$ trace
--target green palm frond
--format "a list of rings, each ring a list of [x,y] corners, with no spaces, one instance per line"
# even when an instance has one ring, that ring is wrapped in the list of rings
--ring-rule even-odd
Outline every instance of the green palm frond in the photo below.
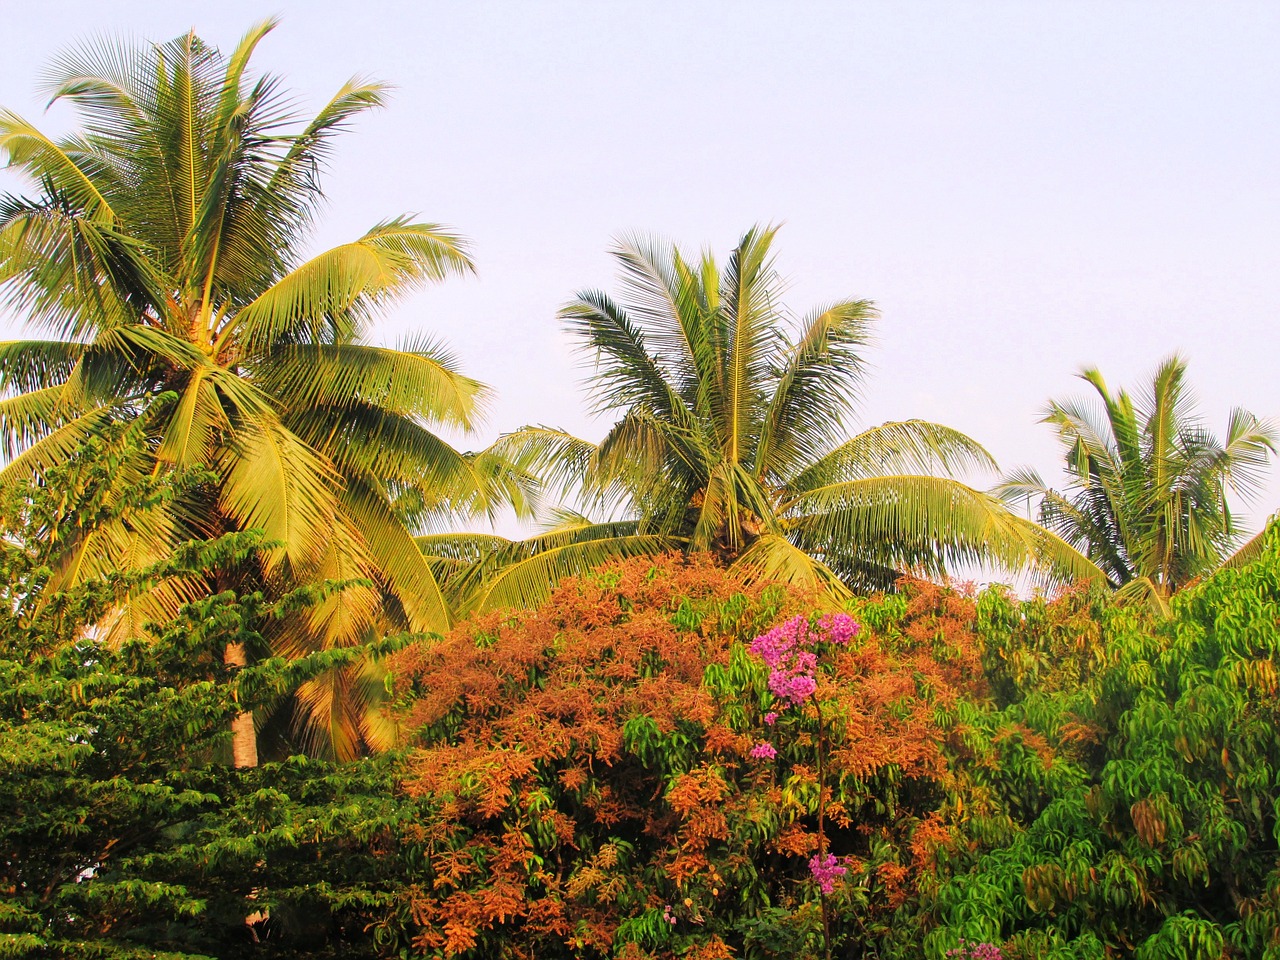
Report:
[[[1263,526],[1261,530],[1238,548],[1222,563],[1222,567],[1233,568],[1240,568],[1254,561],[1262,552],[1265,540],[1274,525],[1280,522],[1280,514],[1273,514]]]
[[[787,482],[788,489],[798,492],[822,485],[895,473],[914,473],[929,474],[937,471],[949,476],[976,470],[993,470],[996,465],[991,455],[978,443],[966,435],[951,428],[921,420],[885,423],[868,429],[822,456],[810,461],[799,474]]]
[[[70,412],[61,402],[63,390],[59,385],[0,399],[0,449],[7,458],[13,458],[42,439],[66,421]]]
[[[586,291],[560,309],[559,316],[582,341],[584,354],[594,359],[595,409],[601,411],[640,405],[662,417],[688,425],[694,419],[684,401],[667,378],[659,360],[649,353],[643,332],[624,310],[600,291]]]
[[[851,595],[849,589],[837,574],[810,553],[798,547],[784,536],[777,534],[764,534],[755,540],[745,552],[732,564],[731,569],[742,571],[751,579],[781,582],[815,589],[828,598],[833,605],[838,605]]]
[[[267,571],[274,571],[286,558],[293,570],[304,575],[312,572],[317,559],[323,555],[335,521],[339,479],[330,463],[277,422],[247,421],[234,435],[229,444],[221,453],[217,465],[222,480],[218,496],[219,509],[242,530],[259,529],[268,541],[280,545],[263,553]]]
[[[846,300],[812,312],[802,323],[798,338],[785,344],[776,383],[761,425],[755,463],[758,476],[787,476],[810,463],[819,452],[826,449],[856,405],[865,369],[862,353],[870,343],[870,323],[879,315],[869,300]]]
[[[607,561],[637,556],[656,555],[681,546],[679,541],[666,537],[638,533],[635,522],[593,523],[584,519],[577,524],[561,523],[553,531],[519,542],[486,557],[455,580],[452,589],[457,590],[459,608],[469,612],[511,608],[522,609],[543,603],[564,577],[583,575]]]
[[[64,383],[85,352],[86,344],[74,341],[9,341],[0,343],[0,392],[21,392],[36,391]]]
[[[452,614],[433,570],[412,536],[383,496],[363,483],[351,480],[342,496],[342,509],[363,538],[373,564],[385,586],[390,599],[400,611],[398,618],[408,630],[418,632],[445,632],[452,623]]]
[[[1101,575],[1095,565],[1068,544],[1037,525],[1013,515],[996,497],[980,492],[949,478],[904,475],[876,477],[834,484],[803,492],[783,507],[795,542],[819,557],[837,572],[854,571],[862,563],[938,576],[955,564],[993,563],[1008,569],[1036,568],[1058,583]]]
[[[414,223],[402,218],[380,224],[356,241],[325,251],[282,277],[239,312],[220,332],[215,346],[220,349],[233,338],[252,350],[263,350],[282,340],[309,343],[341,342],[352,338],[369,312],[392,297],[400,295],[425,282],[474,269],[461,239],[434,224]]]
[[[722,277],[720,297],[724,308],[715,312],[711,328],[716,334],[716,353],[721,357],[721,369],[714,400],[717,416],[713,420],[726,458],[735,464],[747,463],[754,452],[767,397],[760,388],[772,372],[772,362],[782,343],[782,331],[777,321],[777,309],[783,285],[781,278],[773,267],[771,246],[777,227],[753,227],[743,237],[730,256]]]
[[[1227,501],[1228,491],[1248,496],[1256,491],[1277,442],[1277,427],[1242,410],[1231,411],[1225,446],[1198,418],[1187,382],[1185,361],[1175,355],[1163,361],[1137,400],[1124,391],[1111,392],[1098,370],[1086,370],[1081,376],[1095,389],[1095,406],[1076,401],[1054,401],[1045,419],[1057,428],[1070,478],[1069,487],[1060,493],[1031,483],[1006,483],[1004,493],[1020,492],[1040,499],[1041,520],[1050,528],[1088,555],[1127,596],[1157,596],[1161,605],[1182,586],[1209,572],[1226,558],[1238,535]]]
[[[350,343],[286,346],[273,351],[255,372],[255,380],[273,395],[285,398],[292,409],[345,406],[356,404],[374,406],[403,416],[416,417],[466,429],[475,427],[489,394],[486,387],[457,371],[456,362],[439,344],[419,340],[395,349]]]
[[[11,489],[13,485],[27,482],[34,475],[43,474],[52,466],[65,462],[91,438],[100,435],[108,424],[116,421],[117,411],[114,407],[99,407],[74,417],[46,432],[0,470],[0,489]]]

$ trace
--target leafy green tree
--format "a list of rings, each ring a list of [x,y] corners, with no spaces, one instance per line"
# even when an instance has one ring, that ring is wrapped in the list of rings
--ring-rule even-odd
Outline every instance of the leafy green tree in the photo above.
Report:
[[[890,586],[904,570],[939,576],[958,563],[993,562],[1016,568],[1049,557],[1068,575],[1090,568],[1070,547],[1007,510],[999,500],[955,480],[956,472],[995,465],[981,445],[951,428],[918,420],[885,423],[849,437],[846,429],[863,387],[866,348],[875,311],[869,300],[839,300],[792,322],[772,253],[775,228],[753,228],[744,235],[722,268],[709,253],[691,260],[679,250],[644,240],[625,241],[615,250],[625,295],[620,303],[601,291],[581,292],[560,314],[595,366],[590,384],[596,413],[619,417],[598,445],[546,428],[526,429],[506,438],[509,451],[536,455],[553,480],[583,491],[587,511],[612,510],[618,520],[601,524],[567,512],[545,534],[523,543],[476,543],[444,535],[422,541],[424,549],[456,564],[456,585],[476,607],[520,605],[542,596],[561,575],[595,565],[607,557],[673,549],[713,552],[724,562],[761,577],[818,585],[840,596],[855,588]]]
[[[1237,408],[1230,413],[1225,441],[1218,439],[1194,412],[1194,402],[1186,381],[1186,361],[1174,355],[1159,366],[1148,389],[1136,401],[1127,391],[1111,392],[1097,369],[1085,370],[1080,376],[1095,389],[1102,411],[1076,400],[1051,401],[1043,421],[1056,428],[1063,450],[1069,485],[1062,492],[1047,485],[1034,470],[1024,469],[1011,474],[998,490],[1008,502],[1039,500],[1039,521],[1086,555],[1123,596],[1144,598],[1167,612],[1168,597],[1192,580],[1205,575],[1225,560],[1239,540],[1239,529],[1228,503],[1228,492],[1248,496],[1256,492],[1280,435],[1276,425]]]
[[[925,956],[940,958],[957,936],[1004,941],[1011,957],[1041,960],[1103,960],[1109,958],[1213,960],[1224,956],[1267,960],[1280,956],[1280,649],[1275,625],[1280,614],[1280,525],[1272,524],[1262,537],[1255,561],[1218,572],[1173,596],[1169,618],[1081,592],[1052,604],[1016,602],[992,592],[979,597],[976,627],[988,654],[988,672],[999,692],[998,710],[975,718],[968,744],[980,757],[992,723],[1012,725],[1035,750],[1017,764],[1002,757],[970,769],[985,788],[971,796],[965,833],[954,848],[979,852],[975,860],[955,857],[934,879],[929,897],[903,912],[903,919],[921,906],[929,917]]]
[[[419,284],[473,269],[462,240],[444,228],[403,217],[383,221],[357,239],[305,259],[300,255],[322,198],[319,175],[335,139],[361,112],[383,104],[384,87],[352,79],[308,122],[299,121],[277,77],[250,74],[250,58],[274,22],[256,26],[228,56],[190,34],[161,45],[138,47],[101,40],[54,60],[45,81],[48,95],[78,108],[82,130],[57,142],[11,111],[0,111],[0,152],[37,193],[0,201],[0,301],[57,338],[0,343],[0,429],[10,461],[0,473],[0,489],[11,489],[49,470],[114,421],[140,422],[146,439],[117,477],[124,486],[168,468],[206,467],[214,476],[200,491],[77,538],[53,562],[55,587],[68,587],[114,569],[139,569],[166,557],[179,542],[236,530],[261,530],[267,544],[246,569],[224,572],[219,588],[240,578],[275,589],[335,579],[348,586],[274,631],[274,649],[288,654],[364,643],[387,627],[437,631],[451,618],[436,579],[405,524],[425,513],[482,510],[521,494],[488,457],[459,454],[430,430],[435,423],[466,430],[475,424],[486,392],[437,344],[422,338],[391,350],[366,340],[376,313]],[[368,665],[308,683],[297,695],[311,740],[347,756],[381,734],[365,706],[382,684],[375,666]],[[204,578],[174,578],[116,611],[107,629],[124,639],[208,590]],[[255,762],[252,729],[242,717],[239,755],[242,763]],[[233,645],[227,656],[240,663],[246,652]]]
[[[122,491],[115,479],[122,454],[96,438],[69,463],[50,469],[49,484],[7,493],[0,549],[0,850],[0,956],[38,960],[242,957],[368,957],[397,953],[407,945],[391,923],[400,892],[414,877],[410,860],[377,856],[380,850],[398,848],[401,829],[421,816],[397,788],[398,762],[392,754],[338,765],[299,757],[245,771],[227,766],[231,718],[360,656],[360,650],[335,649],[295,659],[265,658],[243,668],[224,664],[223,649],[232,642],[251,650],[263,646],[273,621],[323,600],[325,590],[306,588],[276,600],[228,591],[183,604],[173,617],[119,643],[106,643],[88,628],[123,597],[179,577],[206,575],[253,555],[262,546],[256,533],[236,533],[187,545],[145,571],[110,572],[61,590],[50,564],[62,551],[50,532],[90,530],[183,495],[201,476],[148,478]]]

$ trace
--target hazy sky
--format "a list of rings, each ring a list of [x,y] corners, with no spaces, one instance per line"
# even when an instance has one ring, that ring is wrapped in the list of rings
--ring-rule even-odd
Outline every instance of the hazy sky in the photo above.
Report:
[[[875,299],[883,315],[862,424],[912,417],[935,419],[978,437],[1006,468],[1028,463],[1054,474],[1057,447],[1037,416],[1048,398],[1081,392],[1076,370],[1096,364],[1113,385],[1136,385],[1171,351],[1184,352],[1206,417],[1221,432],[1231,405],[1280,416],[1280,56],[1280,3],[1070,2],[807,3],[681,2],[251,2],[0,0],[7,43],[0,69],[0,103],[61,132],[71,119],[60,107],[45,115],[33,87],[44,62],[69,44],[106,31],[162,41],[189,29],[227,49],[258,19],[277,12],[283,23],[258,49],[257,66],[280,74],[313,111],[351,74],[371,75],[397,86],[390,108],[363,119],[340,146],[327,184],[331,203],[316,245],[349,239],[383,218],[409,211],[450,224],[472,238],[480,276],[427,290],[388,315],[378,333],[387,343],[415,330],[447,338],[469,372],[499,389],[488,429],[471,446],[524,423],[541,421],[599,437],[604,427],[585,417],[571,345],[554,319],[557,307],[579,289],[614,285],[607,249],[614,235],[640,230],[723,252],[755,221],[784,221],[777,245],[795,311],[845,295]],[[1255,522],[1280,505],[1280,477],[1274,469],[1265,498],[1247,513]],[[0,171],[0,191],[17,182]]]

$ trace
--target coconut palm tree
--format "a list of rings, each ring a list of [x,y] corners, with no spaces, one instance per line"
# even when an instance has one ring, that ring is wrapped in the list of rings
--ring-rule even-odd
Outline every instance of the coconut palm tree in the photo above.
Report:
[[[1167,613],[1167,599],[1178,589],[1224,562],[1238,542],[1240,531],[1228,503],[1229,492],[1249,497],[1256,493],[1278,439],[1277,425],[1238,408],[1230,412],[1225,442],[1208,430],[1194,411],[1194,401],[1186,381],[1186,362],[1175,354],[1161,363],[1147,389],[1136,399],[1123,390],[1113,394],[1096,368],[1079,374],[1093,389],[1101,407],[1079,400],[1051,401],[1042,421],[1055,427],[1062,446],[1069,485],[1061,491],[1047,485],[1034,470],[1022,469],[1010,475],[996,492],[1010,503],[1037,501],[1040,522],[1087,555],[1123,598],[1140,599]]]
[[[868,300],[840,300],[794,321],[782,302],[783,282],[773,264],[774,227],[749,229],[722,267],[709,253],[692,260],[676,249],[643,239],[624,240],[615,250],[625,296],[619,303],[600,290],[581,293],[559,313],[592,365],[590,385],[596,413],[618,418],[598,445],[550,428],[527,428],[504,439],[508,453],[535,462],[552,484],[581,492],[586,513],[605,511],[613,520],[593,523],[584,513],[562,512],[545,534],[520,542],[438,535],[419,540],[468,607],[523,605],[542,596],[557,579],[613,556],[671,549],[706,551],[751,575],[815,585],[839,597],[853,589],[889,587],[904,572],[942,576],[956,564],[993,562],[1016,568],[1051,558],[1065,577],[1090,567],[1087,561],[1049,533],[1008,511],[1000,501],[955,479],[964,470],[995,467],[987,450],[957,430],[917,419],[885,423],[850,436],[845,429],[861,393],[866,369],[863,357],[876,311]]]
[[[54,575],[68,584],[112,570],[146,565],[184,539],[229,530],[261,529],[267,543],[252,571],[229,571],[221,584],[285,589],[302,584],[339,583],[274,637],[279,654],[364,643],[389,626],[419,631],[443,629],[451,617],[435,577],[409,532],[406,502],[437,511],[487,509],[503,494],[491,455],[461,455],[432,432],[433,425],[473,428],[487,394],[438,343],[421,337],[391,349],[369,342],[370,322],[384,307],[420,284],[473,270],[463,240],[440,226],[404,217],[389,218],[348,243],[305,257],[302,252],[322,197],[319,175],[335,138],[359,114],[384,102],[383,86],[352,79],[308,123],[295,116],[277,77],[250,74],[250,58],[274,21],[254,27],[228,56],[192,35],[144,48],[101,40],[55,60],[47,79],[49,98],[73,103],[83,121],[80,132],[56,141],[13,112],[0,111],[0,152],[35,191],[0,202],[0,301],[51,338],[0,343],[0,424],[10,460],[0,473],[0,487],[28,482],[115,421],[143,422],[147,440],[122,471],[136,477],[171,469],[208,471],[203,494],[69,540]],[[378,681],[371,665],[310,681],[297,692],[310,734],[347,756],[378,733],[363,707]],[[125,634],[210,585],[172,582],[120,609],[111,630]],[[236,737],[237,763],[254,762],[252,718],[241,718]],[[230,649],[228,663],[241,663],[252,651]]]

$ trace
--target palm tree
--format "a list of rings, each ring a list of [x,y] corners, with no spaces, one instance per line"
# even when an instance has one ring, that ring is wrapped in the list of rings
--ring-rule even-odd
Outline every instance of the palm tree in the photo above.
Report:
[[[122,472],[135,477],[172,469],[208,471],[204,494],[105,527],[67,544],[55,574],[63,584],[152,562],[184,539],[229,530],[261,529],[268,543],[252,571],[228,571],[221,583],[278,588],[338,581],[311,609],[281,627],[275,651],[290,655],[318,648],[363,644],[388,626],[421,631],[444,629],[451,617],[437,581],[406,526],[415,512],[486,509],[502,494],[491,455],[463,456],[430,431],[434,423],[467,430],[475,425],[487,393],[436,342],[421,338],[390,349],[367,341],[371,318],[414,286],[473,270],[463,240],[437,225],[400,217],[383,221],[355,240],[306,258],[300,255],[322,198],[319,175],[334,139],[359,113],[384,103],[383,86],[352,79],[307,123],[294,116],[277,77],[250,75],[249,60],[274,21],[255,26],[228,57],[191,34],[146,48],[103,41],[71,52],[52,63],[48,93],[77,107],[83,132],[55,141],[12,112],[0,110],[0,151],[37,192],[0,202],[0,300],[54,338],[0,343],[0,423],[10,460],[0,473],[0,488],[30,481],[113,422],[137,421],[148,438]],[[309,681],[297,692],[311,737],[348,756],[378,734],[364,705],[379,681],[371,664]],[[205,583],[171,583],[122,608],[112,629],[124,634],[204,589]],[[237,730],[237,763],[255,762],[252,718],[242,718]],[[229,649],[228,663],[241,663],[252,651]]]
[[[507,453],[536,463],[552,483],[582,492],[585,510],[607,510],[617,519],[600,523],[566,510],[543,535],[519,542],[437,535],[419,541],[468,607],[523,605],[540,598],[558,578],[615,556],[673,549],[709,552],[750,575],[810,584],[842,597],[851,589],[889,587],[904,572],[941,576],[958,563],[994,562],[1017,568],[1050,557],[1067,576],[1090,566],[1064,543],[1007,510],[1000,501],[955,479],[957,472],[995,465],[978,443],[948,427],[915,419],[881,424],[849,437],[845,426],[860,396],[874,307],[866,300],[842,300],[813,311],[795,323],[781,301],[783,285],[770,253],[776,229],[748,230],[722,268],[709,253],[696,260],[645,239],[624,240],[615,250],[625,295],[620,303],[599,290],[580,293],[560,314],[592,363],[591,387],[596,412],[618,418],[598,445],[546,427],[527,428],[505,438]]]
[[[1113,394],[1096,368],[1079,374],[1095,391],[1102,410],[1078,400],[1051,401],[1042,420],[1056,428],[1064,454],[1068,485],[1062,492],[1046,485],[1036,472],[1025,468],[1010,475],[996,491],[1008,502],[1038,500],[1040,522],[1086,554],[1123,598],[1140,598],[1163,611],[1172,593],[1223,563],[1239,540],[1239,530],[1227,501],[1229,491],[1249,498],[1257,490],[1278,436],[1276,425],[1237,408],[1230,412],[1225,442],[1219,440],[1195,414],[1193,398],[1186,383],[1186,362],[1175,354],[1161,363],[1148,389],[1136,400],[1123,390]]]

